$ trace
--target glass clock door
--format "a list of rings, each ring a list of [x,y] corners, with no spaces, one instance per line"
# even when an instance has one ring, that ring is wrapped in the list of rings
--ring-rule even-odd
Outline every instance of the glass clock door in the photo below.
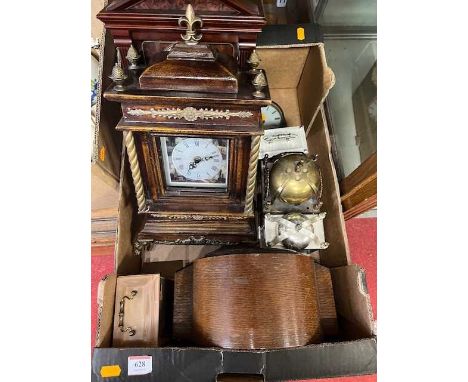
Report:
[[[227,189],[228,160],[229,142],[227,139],[192,137],[160,137],[163,164],[166,181],[166,185],[170,187]]]

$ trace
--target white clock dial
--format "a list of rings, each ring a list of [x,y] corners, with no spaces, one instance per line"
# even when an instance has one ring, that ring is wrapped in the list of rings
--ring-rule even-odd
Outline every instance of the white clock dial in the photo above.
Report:
[[[177,172],[185,177],[185,178],[193,180],[209,180],[217,177],[221,169],[221,164],[222,156],[220,150],[210,140],[194,138],[187,138],[176,145],[172,153],[172,162]]]
[[[222,188],[227,186],[227,169],[228,139],[196,138],[171,137],[161,137],[161,145],[166,176],[166,181],[169,186],[196,187],[209,187]]]
[[[262,123],[263,127],[268,129],[272,128],[276,128],[283,127],[284,123],[284,119],[283,112],[277,104],[273,103],[273,104],[268,106],[262,107],[261,111],[262,117]]]

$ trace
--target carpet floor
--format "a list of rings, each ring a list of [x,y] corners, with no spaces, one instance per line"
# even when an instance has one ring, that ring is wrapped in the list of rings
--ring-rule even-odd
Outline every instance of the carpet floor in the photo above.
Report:
[[[377,247],[377,218],[355,218],[346,222],[346,226],[352,262],[359,265],[364,268],[366,272],[367,282],[375,319],[377,319],[377,259],[376,255]],[[111,250],[108,254],[103,254],[91,257],[91,268],[92,272],[91,287],[91,343],[94,347],[97,313],[96,295],[98,282],[105,275],[113,272],[113,255]],[[351,377],[327,379],[327,382],[376,382],[378,376],[374,375],[367,376],[355,376]]]

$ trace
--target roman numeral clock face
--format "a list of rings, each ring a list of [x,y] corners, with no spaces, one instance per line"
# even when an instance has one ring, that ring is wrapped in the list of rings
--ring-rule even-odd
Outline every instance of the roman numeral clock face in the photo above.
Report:
[[[228,150],[228,139],[170,137],[160,137],[161,147],[166,182],[168,186],[183,187],[188,187],[223,188],[227,188]]]

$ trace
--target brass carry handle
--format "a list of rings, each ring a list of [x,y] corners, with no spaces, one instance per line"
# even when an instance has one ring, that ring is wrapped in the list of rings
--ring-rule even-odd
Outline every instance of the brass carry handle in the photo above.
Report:
[[[119,320],[119,328],[121,332],[128,332],[129,336],[134,336],[136,332],[136,331],[130,327],[125,328],[124,321],[125,300],[126,299],[131,300],[137,295],[137,291],[132,289],[130,297],[125,295],[120,301]]]

